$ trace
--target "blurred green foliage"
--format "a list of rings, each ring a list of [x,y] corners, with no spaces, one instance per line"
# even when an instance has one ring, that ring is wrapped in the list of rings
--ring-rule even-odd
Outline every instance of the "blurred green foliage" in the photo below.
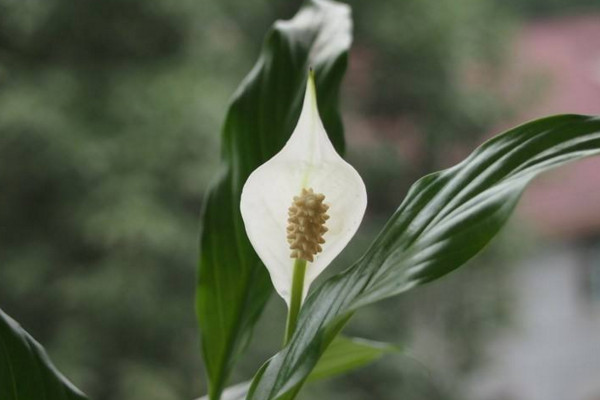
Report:
[[[267,1],[117,0],[0,0],[0,305],[46,346],[59,368],[96,400],[189,399],[205,392],[193,306],[199,213],[205,188],[217,171],[219,130],[229,97],[254,61],[264,33],[273,20],[292,16],[300,2]],[[347,122],[367,126],[373,143],[348,152],[367,182],[370,199],[369,218],[350,251],[336,263],[344,267],[359,253],[398,203],[412,179],[446,163],[449,144],[472,144],[509,110],[493,91],[495,75],[500,72],[512,27],[522,12],[529,14],[546,3],[534,0],[522,1],[463,0],[452,2],[410,0],[391,2],[351,2],[355,23],[355,48],[345,90]],[[486,266],[461,272],[440,283],[399,300],[386,302],[360,315],[349,330],[364,336],[410,344],[419,342],[414,327],[426,327],[448,352],[448,380],[457,380],[478,362],[477,344],[503,319],[501,270],[493,251],[480,260]],[[377,394],[379,400],[402,398],[409,400],[460,398],[458,387],[431,382],[435,373],[407,358],[392,358],[348,377],[310,388],[307,394],[318,398],[361,399]],[[247,379],[280,342],[281,303],[270,305],[258,336],[236,377]],[[396,150],[404,132],[396,128],[398,119],[407,122],[426,145],[415,163]],[[465,74],[474,67],[483,68],[485,79],[477,85],[465,85]],[[590,2],[555,2],[557,10]],[[425,298],[430,308],[418,308]]]
[[[525,1],[515,0],[506,0],[505,2],[507,6],[515,10],[516,13],[530,17],[537,18],[549,16],[562,16],[570,14],[579,14],[589,12],[587,11],[597,12],[599,6],[597,1],[593,0],[529,0]]]
[[[64,1],[0,2],[0,188],[0,231],[2,246],[0,257],[0,301],[4,309],[15,316],[29,331],[46,345],[64,372],[96,399],[165,399],[190,398],[200,392],[197,335],[192,301],[199,210],[204,189],[215,172],[217,137],[223,108],[238,76],[222,46],[216,47],[204,28],[213,16],[202,13],[202,6],[183,2],[174,8],[170,2],[148,1],[97,1]]]

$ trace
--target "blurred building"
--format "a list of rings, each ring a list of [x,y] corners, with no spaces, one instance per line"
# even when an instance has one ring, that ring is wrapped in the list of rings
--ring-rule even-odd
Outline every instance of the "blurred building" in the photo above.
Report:
[[[600,261],[600,252],[583,257],[580,249],[564,246],[558,246],[553,248],[546,248],[545,252],[520,264],[512,277],[515,289],[515,312],[514,325],[494,340],[487,349],[490,364],[472,376],[470,398],[480,400],[600,400],[600,288],[598,284],[598,265]],[[595,287],[589,284],[595,282]]]
[[[487,349],[489,364],[472,376],[469,398],[479,400],[600,400],[600,158],[592,158],[557,170],[538,179],[526,193],[517,214],[543,236],[544,242],[552,244],[513,269],[514,307],[514,324],[491,341]],[[556,113],[600,114],[600,15],[581,16],[537,21],[524,27],[517,39],[511,81],[514,85],[530,76],[542,77],[542,88],[515,121],[522,121]]]

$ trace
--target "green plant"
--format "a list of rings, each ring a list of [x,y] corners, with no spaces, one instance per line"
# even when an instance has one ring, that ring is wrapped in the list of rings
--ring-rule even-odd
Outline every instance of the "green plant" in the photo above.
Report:
[[[239,206],[244,185],[251,173],[280,151],[292,133],[299,118],[309,67],[314,68],[320,117],[331,142],[338,153],[343,153],[344,145],[341,121],[338,112],[338,96],[351,40],[349,7],[323,0],[313,0],[293,20],[276,23],[268,35],[259,61],[233,97],[223,128],[223,171],[209,192],[204,211],[197,293],[197,311],[202,337],[203,354],[208,374],[210,399],[292,399],[307,381],[326,378],[365,364],[397,348],[389,345],[340,336],[343,326],[359,308],[434,280],[459,267],[481,250],[505,224],[527,183],[538,174],[567,162],[600,152],[600,120],[594,116],[562,115],[533,121],[502,134],[484,144],[463,162],[452,168],[426,176],[415,183],[402,203],[365,254],[345,271],[328,279],[308,293],[283,348],[262,366],[251,383],[243,383],[229,389],[225,388],[234,365],[250,341],[253,328],[273,290],[266,270],[247,237]],[[86,398],[53,367],[42,348],[6,314],[0,313],[0,394],[2,399],[81,399]]]

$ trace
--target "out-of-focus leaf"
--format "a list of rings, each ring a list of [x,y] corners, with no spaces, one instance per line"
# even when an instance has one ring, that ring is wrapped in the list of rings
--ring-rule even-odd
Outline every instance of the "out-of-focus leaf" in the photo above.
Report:
[[[222,134],[223,173],[208,194],[203,215],[203,233],[201,238],[196,307],[201,333],[202,350],[208,376],[210,399],[218,399],[236,360],[250,340],[252,329],[272,291],[272,287],[266,270],[252,248],[245,234],[239,208],[241,189],[250,173],[280,150],[291,134],[299,115],[309,68],[311,65],[315,71],[321,118],[332,142],[339,153],[344,147],[342,124],[337,109],[340,82],[346,67],[347,53],[351,40],[351,23],[349,7],[332,1],[314,0],[308,2],[292,20],[277,22],[267,35],[259,60],[235,94],[226,117]]]
[[[251,400],[288,399],[296,393],[313,369],[326,348],[346,321],[357,308],[400,293],[435,279],[459,267],[476,254],[493,238],[507,221],[527,184],[540,173],[568,162],[600,152],[600,118],[572,115],[560,115],[534,121],[515,128],[485,143],[464,161],[452,168],[426,176],[414,184],[403,202],[365,255],[353,266],[326,281],[308,297],[298,319],[298,328],[289,344],[262,367],[255,377],[247,399]]]
[[[400,351],[399,347],[386,343],[357,338],[350,338],[338,335],[327,349],[310,375],[307,381],[312,382],[331,378],[358,368],[365,366],[370,363],[376,361],[386,354]],[[223,391],[221,400],[242,400],[245,398],[252,382],[248,381],[227,388]],[[209,400],[208,395],[202,397],[196,400]]]
[[[319,360],[316,366],[308,377],[308,382],[313,381],[327,379],[353,370],[367,365],[379,359],[386,354],[400,351],[399,347],[386,343],[357,338],[351,338],[343,336],[337,336],[327,348]]]
[[[221,397],[222,400],[243,400],[246,396],[250,386],[251,381],[247,381],[227,388],[222,392]],[[209,400],[209,396],[207,395],[196,400]]]
[[[88,398],[70,382],[55,368],[42,346],[32,337],[14,320],[0,309],[0,399],[5,400],[83,400]]]

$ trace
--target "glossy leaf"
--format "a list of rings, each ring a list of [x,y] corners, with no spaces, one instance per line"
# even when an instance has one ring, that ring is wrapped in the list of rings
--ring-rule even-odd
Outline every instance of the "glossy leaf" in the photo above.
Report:
[[[42,346],[32,337],[12,318],[0,310],[0,399],[5,400],[83,400],[88,398],[75,387],[55,368]]]
[[[201,333],[202,350],[209,381],[210,399],[218,399],[236,360],[250,340],[252,329],[272,291],[268,273],[253,250],[245,234],[239,209],[242,186],[252,171],[279,151],[288,139],[299,117],[309,66],[314,68],[320,108],[320,114],[331,141],[338,152],[342,152],[344,145],[341,121],[337,109],[340,83],[346,66],[347,51],[351,41],[351,24],[349,8],[342,4],[320,0],[315,0],[307,3],[294,18],[288,21],[278,21],[267,35],[259,60],[235,94],[228,111],[222,133],[222,147],[223,173],[208,194],[203,215],[203,232],[201,237],[197,292],[197,312]]]
[[[261,368],[253,382],[248,399],[255,400],[291,398],[307,378],[326,348],[346,321],[357,308],[400,293],[435,279],[459,267],[476,254],[495,236],[509,218],[524,188],[538,174],[572,160],[600,153],[600,118],[572,115],[561,115],[534,121],[518,127],[485,143],[464,161],[452,168],[426,176],[413,185],[405,199],[365,255],[354,266],[331,278],[309,295],[298,319],[298,328],[289,344]]]

